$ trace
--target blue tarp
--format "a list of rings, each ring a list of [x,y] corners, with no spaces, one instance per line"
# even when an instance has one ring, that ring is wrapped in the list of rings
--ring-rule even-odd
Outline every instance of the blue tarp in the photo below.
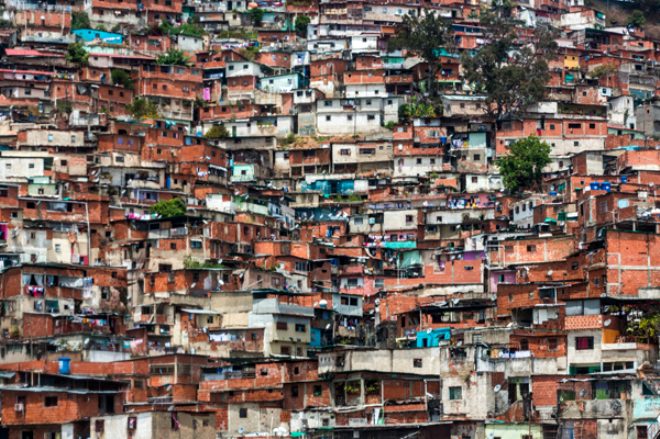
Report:
[[[437,328],[431,330],[421,331],[417,332],[416,339],[416,348],[431,347],[438,347],[441,340],[450,340],[451,334],[451,328]]]
[[[107,44],[123,44],[123,36],[122,34],[98,30],[92,29],[76,29],[71,32],[78,38],[85,42],[91,42],[97,40],[99,40]]]

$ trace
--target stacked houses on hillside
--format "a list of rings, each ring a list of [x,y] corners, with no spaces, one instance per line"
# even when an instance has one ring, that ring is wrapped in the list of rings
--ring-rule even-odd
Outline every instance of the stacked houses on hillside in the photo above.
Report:
[[[0,36],[0,439],[303,437],[307,438],[596,439],[657,439],[660,434],[660,193],[660,40],[637,26],[622,26],[580,0],[517,2],[511,5],[522,36],[541,25],[555,28],[557,45],[543,99],[518,114],[492,119],[483,96],[466,83],[464,60],[487,42],[479,18],[491,2],[366,0],[211,1],[149,0],[5,1]],[[429,64],[415,52],[390,46],[405,17],[431,13],[451,21],[452,47],[438,47],[437,87],[442,110],[417,118],[402,109],[426,94]],[[550,145],[550,160],[538,189],[514,193],[507,191],[496,160],[509,154],[512,143],[533,135]]]

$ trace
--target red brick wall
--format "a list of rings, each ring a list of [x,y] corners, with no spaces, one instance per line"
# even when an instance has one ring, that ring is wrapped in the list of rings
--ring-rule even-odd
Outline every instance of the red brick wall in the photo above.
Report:
[[[606,237],[606,248],[608,255],[607,262],[608,266],[607,279],[608,284],[620,284],[614,287],[617,291],[610,291],[610,294],[617,294],[634,296],[638,294],[639,288],[660,284],[660,240],[658,235],[652,234],[617,231],[608,231]],[[651,269],[646,268],[650,263]]]
[[[27,338],[52,336],[54,333],[54,323],[53,318],[49,315],[31,314],[23,313],[23,337]]]
[[[533,406],[555,406],[557,402],[557,391],[559,386],[558,383],[561,377],[557,376],[544,376],[538,375],[533,377],[532,382]]]
[[[8,425],[57,424],[61,424],[74,421],[82,418],[96,416],[98,412],[98,395],[76,395],[61,393],[4,392],[2,396],[2,416],[3,424]],[[14,410],[18,395],[25,396],[25,408],[23,413]],[[58,396],[58,406],[44,407],[45,396]]]

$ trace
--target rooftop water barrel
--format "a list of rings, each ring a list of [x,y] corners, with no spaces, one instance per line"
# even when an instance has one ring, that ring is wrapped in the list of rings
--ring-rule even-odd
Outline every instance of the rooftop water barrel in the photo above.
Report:
[[[70,358],[66,357],[60,357],[58,361],[59,365],[59,373],[62,374],[66,375],[70,374]]]

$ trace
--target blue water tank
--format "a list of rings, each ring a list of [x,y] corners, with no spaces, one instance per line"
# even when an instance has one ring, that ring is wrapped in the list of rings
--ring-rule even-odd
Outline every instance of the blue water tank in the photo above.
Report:
[[[60,357],[58,361],[59,365],[59,373],[62,374],[70,374],[70,358],[66,357]]]
[[[609,182],[603,182],[601,185],[601,189],[606,191],[609,192],[611,191],[611,183]]]

